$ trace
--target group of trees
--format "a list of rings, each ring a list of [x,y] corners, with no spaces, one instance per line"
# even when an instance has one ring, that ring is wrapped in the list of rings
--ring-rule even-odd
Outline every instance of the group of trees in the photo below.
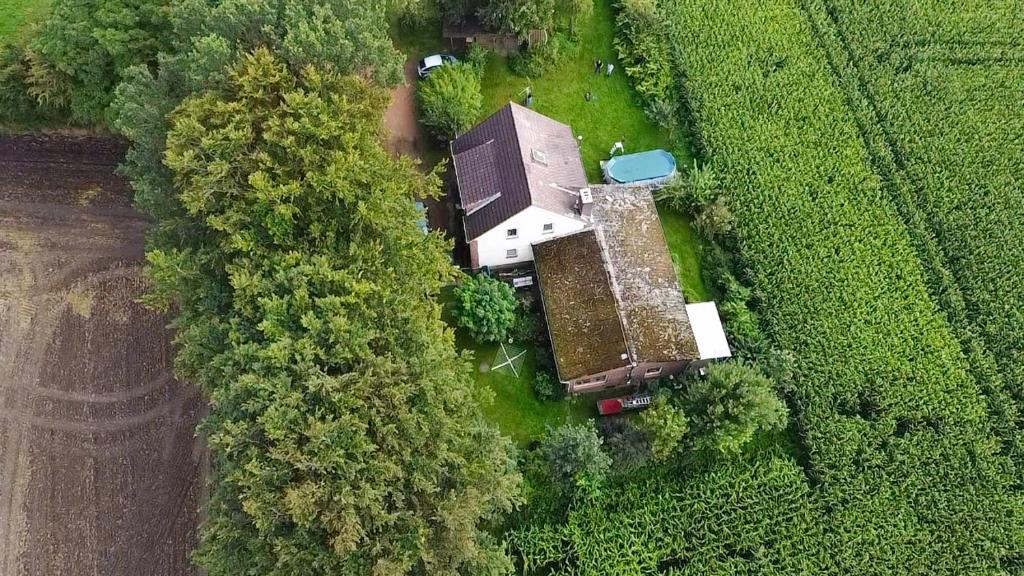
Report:
[[[449,22],[461,22],[472,16],[476,16],[486,25],[495,30],[516,35],[524,40],[531,30],[551,31],[560,24],[575,32],[579,23],[589,17],[593,11],[593,0],[438,0],[442,18]]]
[[[0,61],[0,101],[9,105],[0,109],[0,119],[17,121],[41,114],[89,126],[115,121],[121,106],[111,106],[120,85],[143,82],[139,77],[160,68],[166,80],[164,87],[177,102],[189,93],[223,86],[227,66],[258,45],[271,47],[297,69],[309,64],[341,73],[362,73],[384,86],[401,82],[403,57],[389,42],[384,6],[377,2],[332,0],[272,0],[268,1],[240,0],[170,2],[166,0],[58,0],[39,29],[20,44],[5,48]]]
[[[446,240],[419,232],[411,196],[436,194],[437,178],[423,176],[409,160],[395,160],[382,148],[381,120],[387,94],[362,80],[308,67],[296,74],[273,53],[260,48],[231,69],[224,89],[188,97],[173,113],[166,155],[177,193],[199,241],[149,251],[150,272],[155,284],[149,303],[178,307],[179,372],[205,388],[212,410],[203,424],[214,459],[214,485],[198,558],[214,574],[380,573],[486,573],[505,570],[507,559],[482,524],[495,521],[516,502],[518,477],[510,444],[480,418],[469,368],[460,358],[433,298],[454,276]]]

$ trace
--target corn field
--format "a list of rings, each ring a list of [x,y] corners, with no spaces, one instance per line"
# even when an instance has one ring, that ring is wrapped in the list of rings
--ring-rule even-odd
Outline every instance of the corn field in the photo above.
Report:
[[[728,191],[743,260],[754,279],[765,327],[780,347],[796,353],[795,414],[801,457],[774,456],[768,477],[757,467],[733,467],[640,489],[638,512],[604,503],[575,509],[566,525],[524,530],[514,542],[531,570],[586,574],[966,574],[1024,574],[1024,508],[1015,442],[1024,335],[1024,194],[1021,190],[1024,126],[1020,38],[1024,20],[1009,0],[977,8],[954,2],[878,0],[659,0],[679,96],[686,99],[702,156],[711,163]],[[700,495],[696,483],[710,483],[712,493]],[[707,501],[737,510],[707,509]],[[765,533],[762,520],[777,529]]]

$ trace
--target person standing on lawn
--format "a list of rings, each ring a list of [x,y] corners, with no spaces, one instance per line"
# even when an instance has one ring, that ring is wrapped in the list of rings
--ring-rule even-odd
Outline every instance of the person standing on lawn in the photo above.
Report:
[[[602,68],[603,63],[601,59],[596,59],[595,62],[594,72],[595,74],[599,74]]]
[[[607,76],[611,76],[613,72],[615,65],[610,62],[608,63],[607,64]]]

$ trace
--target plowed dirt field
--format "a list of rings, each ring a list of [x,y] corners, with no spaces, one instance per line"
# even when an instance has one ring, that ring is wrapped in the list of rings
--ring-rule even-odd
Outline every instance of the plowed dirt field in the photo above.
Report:
[[[196,573],[187,556],[194,546],[204,452],[193,431],[203,405],[194,388],[171,377],[173,353],[165,318],[135,302],[145,289],[140,269],[147,220],[131,208],[130,189],[113,171],[124,151],[119,143],[111,139],[55,136],[0,137],[0,548],[0,575],[184,575]]]

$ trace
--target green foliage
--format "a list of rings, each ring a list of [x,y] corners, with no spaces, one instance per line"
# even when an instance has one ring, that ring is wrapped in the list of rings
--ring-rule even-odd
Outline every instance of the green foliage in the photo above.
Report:
[[[671,47],[665,26],[655,0],[615,0],[615,6],[617,11],[615,47],[626,74],[630,77],[637,92],[648,108],[649,115],[663,127],[674,129],[680,105],[680,99],[674,87],[675,81],[672,69]]]
[[[482,77],[487,67],[489,60],[493,55],[491,51],[478,43],[472,43],[469,47],[464,58],[464,62],[472,67],[477,72],[478,76]]]
[[[665,395],[659,395],[651,406],[639,416],[639,428],[646,433],[650,443],[651,452],[656,460],[662,461],[668,459],[675,451],[689,431],[689,419],[684,411],[671,404]]]
[[[594,0],[563,0],[557,6],[556,15],[567,24],[567,28],[572,35],[577,36],[581,28],[593,14],[594,10]]]
[[[537,78],[542,76],[554,69],[571,54],[579,49],[565,34],[553,34],[547,42],[537,45],[513,55],[509,61],[510,68],[516,75],[527,78]]]
[[[756,433],[780,429],[785,426],[787,419],[786,407],[775,393],[771,381],[753,366],[734,362],[728,362],[709,366],[706,378],[694,378],[688,384],[686,395],[686,410],[693,422],[692,431],[697,448],[708,448],[731,454],[739,453],[754,437]]]
[[[488,0],[479,8],[478,13],[481,19],[485,24],[493,29],[508,33],[515,34],[521,39],[525,39],[531,30],[552,30],[556,15],[556,0]]]
[[[739,574],[805,575],[826,573],[831,560],[820,545],[822,538],[820,512],[796,462],[776,451],[719,461],[697,462],[678,468],[664,466],[641,468],[612,484],[595,497],[574,500],[565,520],[552,521],[551,515],[538,515],[509,535],[509,545],[521,562],[524,574],[575,574],[591,576],[622,576],[644,574],[698,574],[712,576],[732,576]]]
[[[698,164],[695,160],[693,165],[683,174],[673,179],[664,186],[654,192],[655,198],[670,205],[674,209],[693,214],[697,213],[717,200],[723,195],[712,163]]]
[[[563,396],[565,391],[563,386],[554,375],[546,371],[538,371],[535,376],[533,382],[533,389],[538,398],[545,401],[553,401],[558,400]]]
[[[229,72],[224,90],[190,97],[174,111],[165,156],[186,215],[161,224],[183,226],[177,235],[157,235],[158,245],[148,253],[148,271],[155,288],[148,302],[177,307],[178,374],[202,387],[210,398],[210,412],[202,426],[212,453],[213,486],[197,558],[210,574],[415,574],[501,573],[509,567],[502,550],[484,528],[517,501],[518,479],[510,444],[481,419],[468,366],[459,356],[433,297],[456,275],[447,258],[448,242],[418,231],[412,197],[437,195],[437,176],[422,175],[409,160],[394,159],[382,148],[381,119],[388,95],[362,80],[308,67],[296,76],[282,59],[260,49]]]
[[[513,289],[506,283],[482,274],[478,274],[464,279],[455,287],[453,312],[458,325],[466,329],[475,340],[482,342],[496,342],[506,339],[516,321],[519,310]]]
[[[62,109],[75,123],[98,124],[103,122],[113,91],[127,69],[133,65],[154,63],[158,50],[168,45],[170,28],[167,18],[168,2],[164,0],[55,0],[49,16],[28,43],[28,72],[25,87],[41,107]]]
[[[443,66],[432,72],[428,78],[420,83],[417,94],[420,111],[420,120],[439,140],[448,141],[469,130],[479,118],[482,104],[482,97],[479,71],[471,65],[459,63]]]
[[[777,349],[791,350],[796,358],[791,394],[810,477],[814,480],[829,539],[846,543],[842,550],[832,550],[838,574],[1005,572],[1024,551],[1024,513],[1013,467],[992,431],[987,402],[970,374],[958,340],[930,297],[928,281],[906,227],[874,171],[857,125],[801,10],[789,0],[739,4],[722,0],[666,0],[661,7],[673,47],[671,68],[685,78],[685,101],[701,134],[702,149],[713,161],[734,217],[737,244],[756,291],[756,303]]]
[[[361,73],[386,86],[401,82],[403,57],[390,45],[383,3],[291,0],[203,2],[198,0],[171,3],[166,0],[56,0],[51,14],[27,44],[27,72],[23,77],[25,89],[43,108],[62,110],[78,123],[97,124],[105,121],[118,84],[138,77],[127,71],[140,64],[153,70],[159,66],[178,100],[191,92],[223,86],[225,67],[256,46],[273,46],[296,71],[309,64],[341,73]],[[111,118],[116,122],[118,111],[114,110]]]
[[[611,459],[604,451],[602,447],[603,442],[590,422],[586,424],[566,424],[556,428],[549,429],[547,436],[541,441],[540,450],[546,463],[548,472],[554,484],[565,494],[570,496],[579,493],[590,495],[597,493],[604,482],[611,466]]]
[[[912,5],[882,0],[863,2],[809,0],[800,4],[819,47],[828,56],[834,75],[858,124],[870,160],[907,229],[916,252],[925,265],[929,290],[952,324],[988,400],[999,433],[1017,465],[1019,479],[1024,481],[1024,345],[1024,279],[1015,269],[1024,256],[1024,225],[1016,216],[1024,210],[1022,166],[1024,155],[1009,153],[1024,130],[1024,116],[1021,112],[1021,63],[1024,56],[1018,37],[1019,3],[1003,0],[957,8],[933,1]],[[964,42],[948,42],[954,35]]]

